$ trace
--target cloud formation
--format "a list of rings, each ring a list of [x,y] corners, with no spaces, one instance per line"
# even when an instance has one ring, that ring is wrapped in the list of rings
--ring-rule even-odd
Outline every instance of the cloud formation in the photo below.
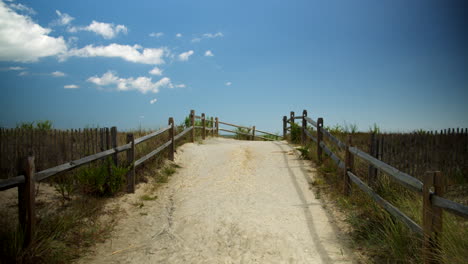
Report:
[[[68,25],[76,18],[71,17],[69,14],[60,12],[59,10],[56,10],[56,14],[60,17],[51,24],[63,26]]]
[[[207,50],[204,55],[205,56],[211,57],[215,55],[209,50]]]
[[[25,5],[18,3],[19,4],[11,3],[8,6],[12,9],[16,11],[21,12],[27,13],[31,15],[35,15],[36,14],[35,10]]]
[[[169,78],[164,77],[158,81],[153,82],[151,77],[145,77],[141,76],[136,78],[121,78],[117,76],[114,72],[108,71],[100,77],[96,76],[90,77],[87,81],[95,84],[101,86],[116,85],[116,89],[120,91],[125,91],[136,90],[144,94],[148,92],[157,93],[159,92],[159,89],[164,87],[173,88],[173,86]]]
[[[154,75],[161,76],[162,74],[162,70],[160,68],[156,67],[153,68],[153,69],[149,71],[149,74]]]
[[[225,85],[227,86],[231,86],[232,84],[232,82],[226,82]]]
[[[117,43],[113,43],[106,46],[100,46],[88,45],[82,48],[78,49],[72,49],[68,52],[60,57],[62,61],[65,60],[69,57],[110,57],[121,58],[127,61],[136,63],[149,64],[154,64],[158,65],[164,63],[163,57],[167,51],[163,48],[143,48],[139,45],[132,45],[134,46],[115,44]]]
[[[157,99],[155,98],[151,100],[150,99],[150,104],[155,104],[153,103],[157,102]]]
[[[54,77],[62,77],[66,76],[66,74],[62,72],[58,71],[55,71],[50,74]]]
[[[93,20],[91,24],[85,27],[72,27],[68,28],[69,33],[70,32],[85,31],[93,32],[99,35],[100,35],[106,39],[111,39],[115,37],[120,33],[127,34],[128,30],[126,26],[122,25],[114,25],[113,23],[109,23],[99,22]]]
[[[153,32],[149,34],[150,37],[154,37],[158,38],[163,36],[165,34],[162,32],[156,32],[158,33]]]
[[[64,88],[67,89],[76,89],[80,87],[77,85],[71,84],[69,85],[65,85]]]
[[[50,29],[41,27],[41,26],[33,22],[29,16],[19,14],[10,8],[3,2],[0,1],[0,61],[34,62],[43,57],[57,55],[66,52],[67,47],[63,37],[54,38],[48,35],[51,31]]]
[[[178,55],[180,61],[188,61],[189,57],[194,54],[194,51],[193,50],[189,50],[189,51],[182,53]]]
[[[177,33],[176,36],[178,38],[182,37],[182,34],[181,33]]]
[[[199,42],[203,39],[210,39],[223,37],[225,35],[221,32],[216,32],[218,33],[206,33],[204,34],[200,37],[196,37],[191,40],[191,41],[195,43]]]

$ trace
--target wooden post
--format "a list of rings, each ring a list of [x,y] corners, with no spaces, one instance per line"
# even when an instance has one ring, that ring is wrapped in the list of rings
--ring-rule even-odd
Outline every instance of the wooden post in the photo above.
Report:
[[[216,136],[219,137],[219,120],[217,116],[215,119]]]
[[[323,118],[318,118],[317,123],[317,152],[318,162],[321,163],[322,161],[322,149],[320,145],[323,139],[323,133],[321,129],[323,128]]]
[[[213,138],[214,134],[214,118],[212,117],[210,118],[211,124],[211,135]]]
[[[291,111],[290,114],[290,123],[292,128],[292,124],[295,123],[295,118],[294,120],[295,115],[294,111]]]
[[[252,131],[252,139],[254,142],[255,138],[255,126],[253,126]]]
[[[445,190],[445,185],[442,173],[439,170],[434,172],[428,172],[424,175],[423,188],[423,231],[424,235],[423,248],[423,263],[428,264],[432,264],[439,263],[437,256],[440,249],[439,240],[440,233],[442,232],[442,209],[432,205],[431,198],[431,194],[442,196]]]
[[[376,135],[374,131],[370,136],[369,149],[369,154],[374,157],[377,158],[377,144]],[[368,182],[371,187],[375,187],[375,181],[377,174],[377,168],[376,168],[371,164],[369,164],[368,171]]]
[[[195,110],[191,110],[190,113],[190,119],[192,128],[191,135],[191,142],[194,143],[195,137]]]
[[[302,145],[305,145],[306,141],[306,136],[305,131],[307,128],[307,123],[305,117],[307,117],[307,110],[303,110],[302,126],[301,135],[301,141]]]
[[[206,136],[206,126],[205,115],[203,112],[201,116],[202,122],[202,140],[205,140]]]
[[[348,135],[347,143],[345,153],[345,165],[343,185],[343,193],[345,196],[349,196],[351,187],[351,184],[349,176],[347,174],[348,171],[354,173],[354,156],[350,153],[349,149],[352,145],[352,140],[351,135]]]
[[[168,121],[168,123],[171,127],[169,130],[169,140],[171,140],[171,143],[169,147],[168,159],[172,161],[174,161],[175,144],[174,137],[174,121],[172,117],[170,117]]]
[[[117,129],[114,125],[112,128],[111,126],[111,140],[112,148],[116,148],[117,146]],[[115,166],[118,166],[118,153],[114,153],[112,156],[113,162]]]
[[[21,170],[24,175],[25,179],[25,183],[19,185],[18,189],[18,193],[19,219],[20,225],[25,235],[23,247],[27,248],[32,242],[35,230],[35,188],[34,171],[35,173],[34,156],[30,156],[27,158],[22,160],[22,166]]]
[[[287,117],[285,116],[283,116],[283,139],[286,139],[287,129]]]
[[[134,193],[135,191],[135,168],[134,164],[135,160],[135,150],[134,137],[133,133],[127,133],[126,143],[131,143],[131,147],[130,149],[126,151],[127,161],[128,167],[129,165],[129,170],[127,174],[127,193]]]

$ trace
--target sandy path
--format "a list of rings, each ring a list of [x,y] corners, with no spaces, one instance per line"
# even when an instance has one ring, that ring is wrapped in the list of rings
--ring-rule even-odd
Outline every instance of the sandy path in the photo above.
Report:
[[[207,140],[202,144],[187,144],[180,148],[175,161],[182,166],[166,186],[158,191],[158,200],[146,202],[142,208],[128,207],[127,212],[116,229],[111,240],[97,246],[95,253],[80,260],[81,263],[352,263],[352,257],[348,253],[321,204],[310,190],[308,181],[313,177],[313,170],[298,159],[290,146],[280,142],[252,142],[216,138]],[[138,194],[124,198],[123,203],[130,204],[137,199]]]

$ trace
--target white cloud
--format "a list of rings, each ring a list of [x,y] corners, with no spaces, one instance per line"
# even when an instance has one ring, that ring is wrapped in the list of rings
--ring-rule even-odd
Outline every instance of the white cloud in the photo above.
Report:
[[[0,61],[9,61],[32,62],[36,61],[40,58],[64,53],[67,49],[66,44],[62,37],[55,38],[47,35],[52,31],[50,29],[41,27],[41,26],[33,22],[29,16],[18,14],[4,3],[0,1]]]
[[[65,85],[64,88],[67,89],[76,89],[80,87],[77,85],[71,84],[69,85]]]
[[[120,91],[125,91],[136,90],[144,94],[148,92],[156,93],[160,91],[158,90],[163,87],[167,87],[172,88],[173,86],[169,78],[165,77],[155,82],[152,81],[152,78],[148,77],[142,77],[142,76],[135,78],[121,78],[119,77],[111,71],[108,71],[100,77],[96,76],[90,77],[87,81],[95,84],[99,86],[116,85],[116,89]]]
[[[209,50],[207,50],[204,55],[205,56],[211,57],[215,55]]]
[[[60,17],[51,24],[64,26],[69,24],[76,18],[71,17],[69,14],[60,12],[59,10],[56,10],[56,14]]]
[[[193,50],[189,50],[189,51],[182,53],[178,55],[179,59],[179,60],[183,61],[187,61],[188,60],[190,56],[194,54],[194,51]]]
[[[149,74],[160,76],[162,75],[162,70],[160,68],[156,67],[153,68],[153,69],[149,71]]]
[[[72,49],[66,54],[60,56],[61,60],[65,60],[69,57],[118,57],[130,62],[146,64],[163,64],[164,62],[162,57],[166,54],[166,49],[162,48],[148,48],[142,49],[142,47],[138,45],[128,46],[130,45],[122,45],[113,43],[106,46],[98,46],[88,45],[80,49]],[[142,50],[141,52],[138,50]]]
[[[224,36],[222,32],[218,32],[216,33],[207,33],[203,34],[203,37],[206,38],[215,38],[222,37]]]
[[[24,12],[29,14],[32,15],[36,14],[35,10],[25,5],[19,3],[19,4],[12,3],[8,5],[8,6],[12,9],[19,12]]]
[[[154,37],[158,38],[163,36],[165,34],[162,32],[156,32],[158,33],[153,32],[149,34],[150,37]]]
[[[29,72],[25,71],[21,72],[17,75],[20,76],[24,76],[29,75]]]
[[[157,102],[157,99],[155,98],[151,100],[150,99],[150,104],[155,104],[153,103]]]
[[[182,37],[182,34],[181,33],[177,33],[176,36],[178,38]]]
[[[66,76],[66,74],[62,72],[58,71],[54,71],[56,72],[53,72],[50,74],[54,77],[62,77]]]
[[[178,84],[180,85],[175,85],[176,88],[184,88],[187,86],[184,84]]]
[[[231,86],[232,84],[232,82],[226,82],[225,85],[227,86]]]
[[[119,25],[115,26],[115,25],[111,23],[107,23],[99,22],[93,20],[91,24],[85,27],[75,28],[75,27],[70,29],[71,32],[79,30],[81,30],[93,32],[99,35],[100,35],[106,39],[111,39],[115,37],[120,33],[127,34],[128,31],[126,26],[122,25]]]
[[[27,69],[24,67],[16,66],[12,66],[10,67],[0,68],[1,71],[18,71]]]
[[[201,38],[195,37],[197,38],[193,38],[191,41],[194,43],[197,43],[201,41]]]

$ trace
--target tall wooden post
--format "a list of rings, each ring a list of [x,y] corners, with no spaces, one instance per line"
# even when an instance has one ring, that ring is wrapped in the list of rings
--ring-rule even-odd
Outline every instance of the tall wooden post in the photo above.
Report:
[[[35,230],[35,225],[36,221],[35,216],[35,183],[34,176],[35,170],[34,157],[30,156],[22,160],[22,166],[21,171],[25,178],[25,183],[20,185],[18,188],[19,218],[20,225],[25,235],[23,247],[25,248],[29,246],[32,242]]]
[[[217,116],[215,119],[216,136],[219,137],[219,120]]]
[[[191,135],[191,142],[193,143],[195,139],[195,110],[191,110],[190,113],[190,119],[192,128]]]
[[[128,166],[130,166],[129,170],[127,173],[127,193],[134,193],[135,191],[135,168],[134,164],[135,160],[135,150],[134,137],[133,133],[128,133],[127,136],[126,141],[127,143],[131,143],[131,147],[130,149],[126,151],[127,161]]]
[[[307,128],[307,122],[305,118],[306,116],[307,118],[307,110],[303,110],[302,121],[302,126],[301,141],[302,145],[305,145],[306,141],[306,136],[305,131]]]
[[[378,158],[377,151],[377,143],[376,136],[375,132],[373,133],[372,133],[370,137],[369,148],[369,154],[374,157],[377,158]],[[368,173],[368,182],[371,187],[375,187],[375,182],[377,175],[377,168],[376,168],[371,164],[369,164]]]
[[[202,120],[202,140],[205,140],[206,136],[206,126],[205,115],[203,112],[201,116]]]
[[[323,134],[322,130],[323,126],[323,118],[318,118],[317,123],[317,155],[319,163],[323,162],[322,161],[322,149],[320,145],[323,139]]]
[[[423,181],[423,231],[424,235],[423,248],[423,263],[430,264],[441,263],[438,260],[437,255],[440,248],[440,235],[442,231],[442,209],[432,205],[431,198],[431,194],[442,196],[445,190],[445,182],[442,174],[439,170],[434,172],[426,172]],[[433,189],[433,193],[431,193],[431,189]]]
[[[352,145],[352,140],[351,135],[348,135],[347,143],[345,151],[345,168],[343,178],[343,193],[345,196],[349,196],[351,184],[349,176],[347,174],[348,171],[354,173],[354,157],[350,151],[349,152],[349,147],[353,146]]]
[[[255,126],[253,126],[252,131],[252,139],[254,142],[255,138]]]
[[[175,144],[174,135],[174,121],[172,117],[170,117],[168,121],[168,123],[171,127],[169,130],[169,139],[171,142],[170,146],[169,147],[168,159],[172,161],[174,161]]]
[[[287,129],[287,117],[285,116],[283,116],[283,137],[284,141],[286,139]]]
[[[116,148],[117,146],[117,129],[114,125],[112,128],[111,126],[111,140],[112,148]],[[118,166],[118,153],[114,153],[112,156],[113,162],[115,166]]]
[[[210,123],[211,131],[211,135],[213,138],[214,134],[214,119],[212,116],[210,119],[211,125]]]
[[[290,114],[290,118],[291,122],[290,123],[292,128],[293,123],[295,123],[295,118],[294,120],[295,115],[294,111],[291,111]]]

